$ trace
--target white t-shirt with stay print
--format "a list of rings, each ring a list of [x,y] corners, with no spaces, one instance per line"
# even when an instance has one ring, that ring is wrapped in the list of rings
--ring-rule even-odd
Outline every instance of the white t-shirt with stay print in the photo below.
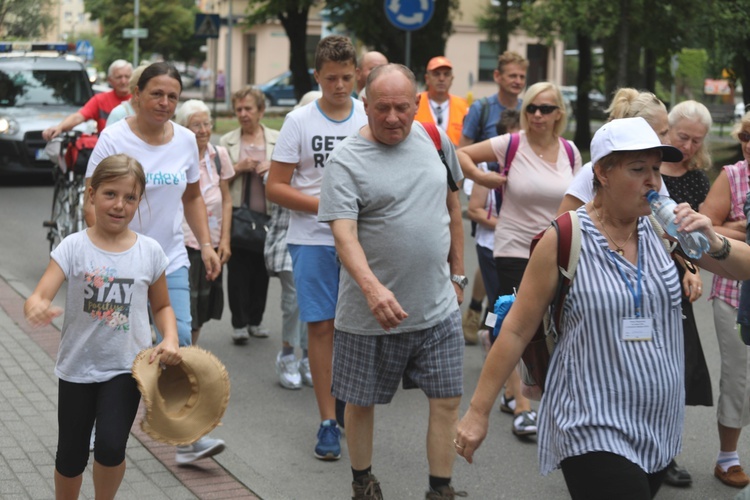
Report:
[[[105,251],[94,245],[85,230],[68,236],[51,254],[51,258],[61,267],[67,281],[67,295],[63,325],[55,372],[60,379],[74,383],[94,383],[107,381],[118,375],[131,372],[132,364],[137,354],[152,344],[147,305],[148,301],[148,289],[164,272],[167,266],[167,258],[160,246],[155,240],[139,234],[135,243],[130,249],[117,253]]]

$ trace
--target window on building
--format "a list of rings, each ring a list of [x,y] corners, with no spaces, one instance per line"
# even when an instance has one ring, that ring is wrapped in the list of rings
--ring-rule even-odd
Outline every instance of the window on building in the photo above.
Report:
[[[72,12],[67,11],[67,12],[64,13],[64,20],[70,22],[72,19]]]
[[[493,81],[493,73],[497,66],[498,48],[498,43],[486,41],[481,41],[479,47],[479,58],[478,81],[483,82],[489,82]]]

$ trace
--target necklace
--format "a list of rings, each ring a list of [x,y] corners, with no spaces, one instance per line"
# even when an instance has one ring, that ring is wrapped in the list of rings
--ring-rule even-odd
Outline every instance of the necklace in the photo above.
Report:
[[[608,232],[600,215],[596,207],[592,202],[592,207],[600,223],[602,229],[607,237],[615,246],[615,250],[619,255],[624,256],[624,248],[627,244],[631,238],[635,230],[635,228],[632,230],[623,244],[618,244],[611,236]],[[637,221],[636,226],[637,228]]]

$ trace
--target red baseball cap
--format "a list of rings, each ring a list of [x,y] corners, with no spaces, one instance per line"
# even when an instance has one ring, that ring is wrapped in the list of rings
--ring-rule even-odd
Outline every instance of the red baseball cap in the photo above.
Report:
[[[428,63],[426,67],[427,71],[431,71],[441,67],[447,67],[452,69],[453,68],[452,64],[446,57],[442,56],[436,56],[431,59]]]

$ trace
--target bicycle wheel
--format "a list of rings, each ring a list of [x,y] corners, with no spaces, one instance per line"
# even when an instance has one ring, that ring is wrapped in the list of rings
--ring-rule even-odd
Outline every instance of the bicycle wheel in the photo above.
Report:
[[[65,189],[65,176],[59,170],[54,170],[54,183],[53,198],[51,216],[49,220],[43,223],[44,227],[48,228],[47,237],[50,243],[50,252],[59,244],[62,239],[60,233],[58,224],[64,211]]]
[[[76,176],[76,177],[71,188],[71,232],[78,232],[86,228],[86,225],[84,213],[84,203],[85,181],[84,176]]]
[[[55,221],[56,236],[55,240],[51,242],[51,249],[53,249],[67,236],[72,233],[74,226],[73,213],[73,201],[75,196],[72,182],[68,177],[69,173],[63,176],[63,180],[58,195],[60,205],[60,209]]]

